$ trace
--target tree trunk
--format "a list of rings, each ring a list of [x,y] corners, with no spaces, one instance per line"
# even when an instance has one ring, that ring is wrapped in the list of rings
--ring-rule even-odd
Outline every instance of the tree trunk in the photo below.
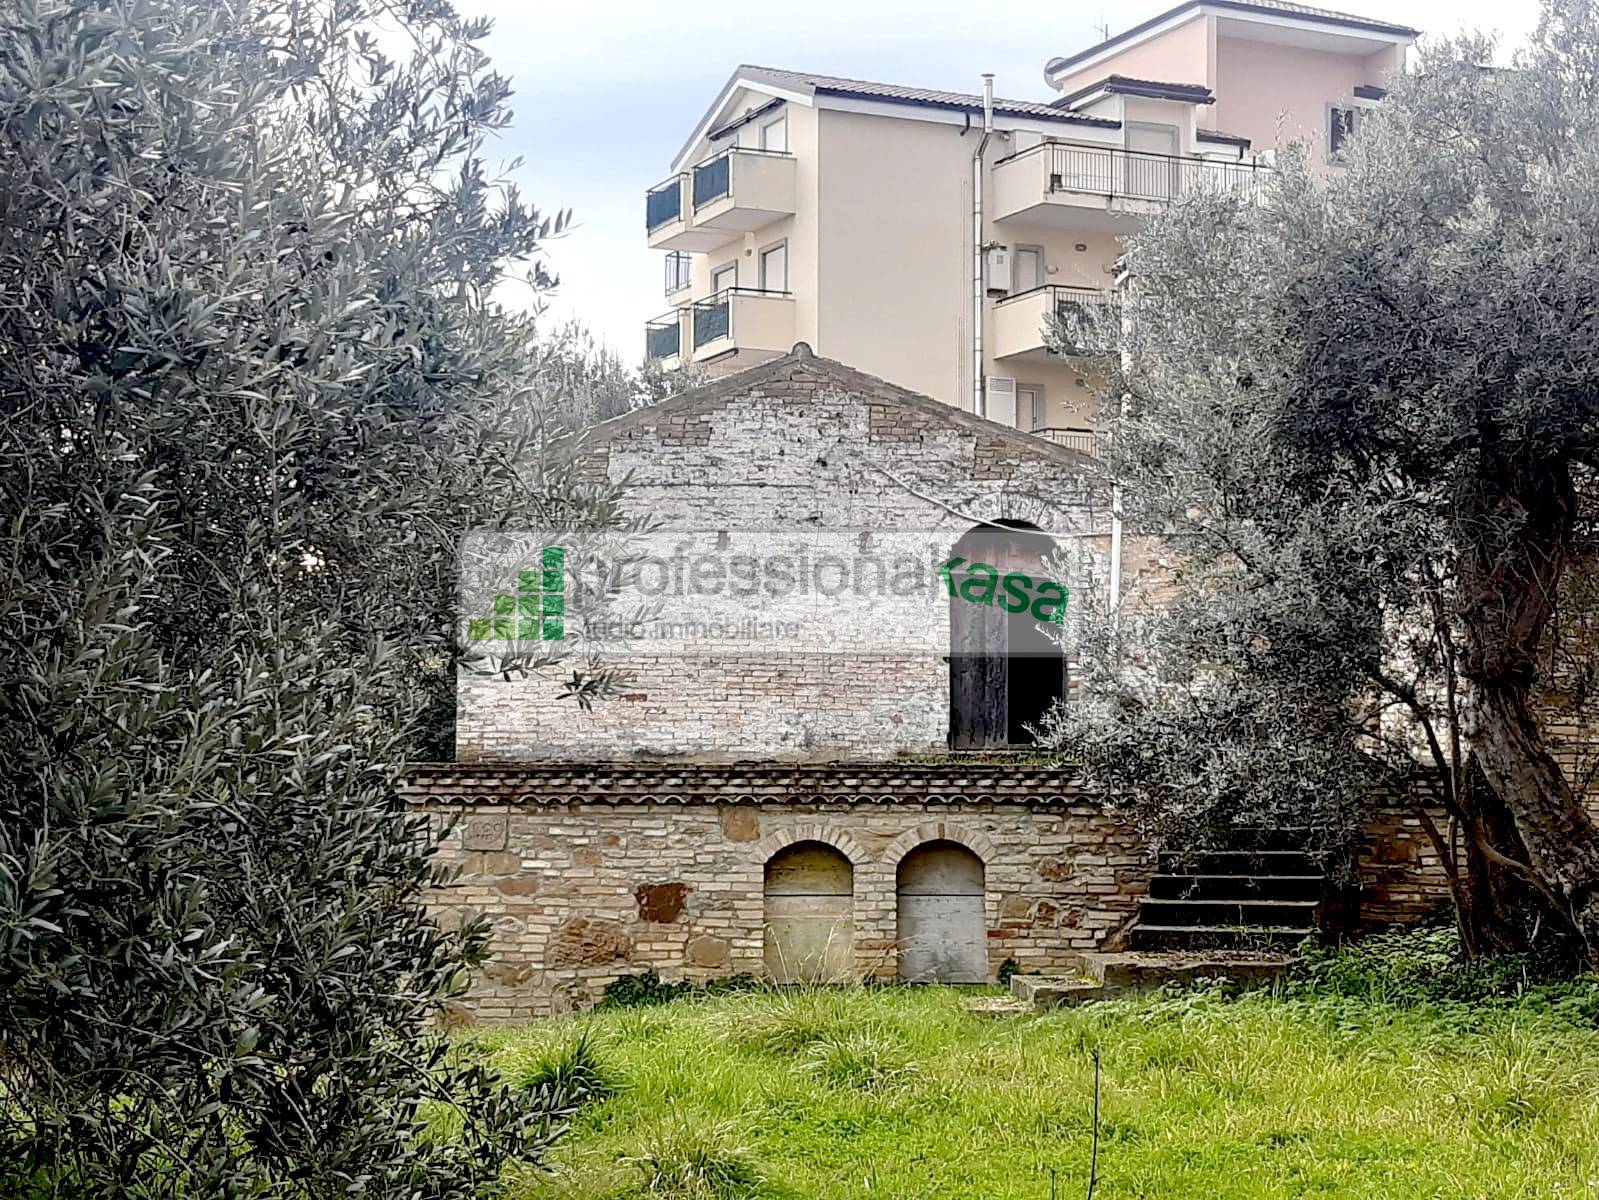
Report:
[[[1564,907],[1582,938],[1589,963],[1599,968],[1599,831],[1547,747],[1529,701],[1536,674],[1538,653],[1566,562],[1575,503],[1572,481],[1564,464],[1525,464],[1497,454],[1485,448],[1479,474],[1465,484],[1457,501],[1461,602],[1467,649],[1462,673],[1467,685],[1466,725],[1473,749],[1490,785],[1513,819],[1533,870]]]
[[[1511,814],[1488,781],[1476,756],[1467,763],[1465,785],[1459,796],[1463,835],[1458,856],[1459,882],[1455,895],[1462,941],[1468,956],[1523,952],[1531,948],[1555,946],[1561,956],[1571,955],[1572,926],[1569,913],[1553,906],[1529,879],[1504,864],[1503,859],[1527,864],[1531,859]]]

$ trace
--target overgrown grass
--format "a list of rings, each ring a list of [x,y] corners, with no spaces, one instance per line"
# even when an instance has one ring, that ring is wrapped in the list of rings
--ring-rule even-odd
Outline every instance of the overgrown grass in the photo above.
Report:
[[[1051,1195],[1083,1196],[1091,1142],[1092,1049],[1103,1061],[1099,1197],[1198,1198],[1567,1198],[1599,1195],[1599,1036],[1581,1010],[1536,997],[1487,1005],[1392,1003],[1301,988],[1289,995],[1200,993],[1119,1001],[1039,1016],[979,1017],[964,1011],[959,992],[942,989],[810,990],[683,998],[655,1008],[618,1010],[474,1036],[474,1049],[514,1073],[555,1046],[583,1044],[614,1091],[585,1105],[557,1154],[558,1170],[517,1180],[515,1200],[783,1200],[806,1197],[852,1200],[1043,1200]]]

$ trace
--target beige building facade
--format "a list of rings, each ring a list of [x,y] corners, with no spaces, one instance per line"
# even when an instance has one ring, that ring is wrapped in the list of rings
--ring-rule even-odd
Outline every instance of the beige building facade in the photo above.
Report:
[[[647,324],[646,353],[670,366],[693,362],[717,373],[741,370],[784,354],[796,342],[913,391],[1074,448],[1092,451],[1103,422],[1097,393],[1114,346],[1083,346],[1067,357],[1048,350],[1044,330],[1054,315],[1099,311],[1113,300],[1120,240],[1166,204],[1195,189],[1256,192],[1280,147],[1300,139],[1323,166],[1403,59],[1417,32],[1394,24],[1267,0],[1206,0],[1184,4],[1077,54],[1049,61],[1044,79],[1059,96],[1035,101],[1010,100],[749,66],[738,67],[646,199],[647,244],[666,253],[666,312]]]

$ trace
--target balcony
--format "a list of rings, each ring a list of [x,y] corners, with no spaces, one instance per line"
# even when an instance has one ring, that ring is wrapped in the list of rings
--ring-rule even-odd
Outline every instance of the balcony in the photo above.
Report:
[[[1044,143],[999,161],[993,170],[994,218],[1091,230],[1128,229],[1162,206],[1191,194],[1236,193],[1252,199],[1260,195],[1270,169],[1252,162],[1190,156],[1171,156],[1113,148]]]
[[[691,287],[692,277],[692,260],[688,254],[677,251],[667,252],[664,261],[664,294],[668,299],[685,292]]]
[[[689,306],[693,361],[701,362],[735,352],[742,356],[760,358],[787,353],[795,343],[794,301],[791,293],[732,287]]]
[[[996,359],[1046,360],[1056,356],[1075,360],[1100,357],[1116,352],[1117,336],[1114,327],[1117,310],[1112,294],[1099,289],[1058,285],[1047,285],[1002,299],[993,307],[991,355]],[[1047,345],[1046,331],[1052,320],[1060,320],[1063,333],[1083,344],[1057,356]]]
[[[646,359],[651,360],[667,360],[669,365],[675,365],[682,351],[682,311],[675,311],[646,322]]]
[[[791,153],[734,147],[692,168],[692,224],[696,229],[722,231],[723,240],[740,233],[756,230],[795,212],[795,159]]]
[[[1056,444],[1096,458],[1102,458],[1106,455],[1107,441],[1107,434],[1084,427],[1042,427],[1031,431],[1034,435]]]
[[[690,211],[685,201],[690,177],[685,173],[656,186],[646,193],[646,226],[648,247],[673,251],[703,251],[715,248],[727,241],[730,235],[723,231],[697,228],[691,219]]]

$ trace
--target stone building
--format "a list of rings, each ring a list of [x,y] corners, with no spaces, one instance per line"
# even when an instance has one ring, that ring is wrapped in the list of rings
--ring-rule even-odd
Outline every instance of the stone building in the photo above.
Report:
[[[1109,488],[1092,456],[995,424],[796,348],[779,359],[597,427],[580,448],[583,466],[595,479],[630,480],[628,503],[659,525],[653,537],[716,567],[713,586],[660,596],[668,635],[607,644],[607,661],[627,674],[621,695],[584,712],[546,680],[463,675],[458,692],[458,762],[417,767],[403,784],[405,798],[448,830],[443,851],[461,874],[435,897],[444,921],[484,912],[494,920],[493,959],[470,999],[476,1019],[512,1019],[591,1003],[609,981],[653,967],[665,978],[703,980],[747,971],[783,979],[847,976],[973,982],[994,979],[1007,962],[1024,971],[1065,970],[1089,952],[1123,944],[1157,914],[1189,902],[1158,891],[1175,877],[1100,798],[1079,791],[1065,772],[1027,759],[1028,727],[1069,687],[1072,602],[1043,603],[1050,579],[1078,599],[1103,586],[1110,547]],[[825,598],[755,589],[730,598],[738,555],[784,557],[798,545],[815,562],[873,560],[895,545],[963,565],[899,594],[877,589]],[[1438,899],[1411,871],[1432,852],[1396,815],[1378,874],[1377,915],[1407,916]],[[730,640],[693,623],[703,609],[742,633]],[[1301,866],[1304,887],[1320,886],[1304,856],[1263,848]],[[741,636],[754,615],[779,632]],[[568,608],[565,627],[577,638],[583,622]],[[1033,589],[1006,604],[1017,577]],[[1283,911],[1310,914],[1302,894]]]

